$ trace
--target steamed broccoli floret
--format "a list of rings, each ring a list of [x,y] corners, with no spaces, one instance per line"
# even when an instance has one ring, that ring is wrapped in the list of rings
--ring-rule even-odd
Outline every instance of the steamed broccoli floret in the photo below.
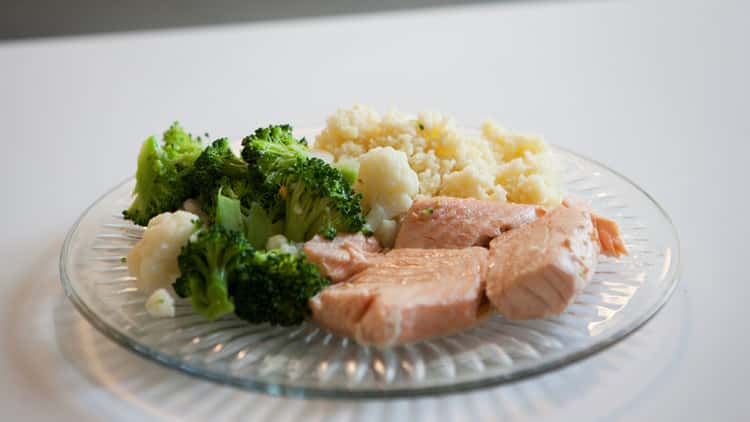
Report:
[[[237,277],[230,286],[230,292],[235,302],[235,313],[241,318],[253,323],[268,323],[287,326],[301,323],[310,313],[308,300],[329,284],[314,265],[307,262],[303,256],[297,256],[274,250],[270,251],[256,251],[246,263],[244,270],[237,273]]]
[[[201,187],[220,183],[221,179],[225,177],[234,178],[244,178],[247,176],[248,168],[247,164],[241,159],[234,154],[226,138],[221,138],[214,141],[202,151],[194,163],[194,168],[189,177],[191,181],[197,184]]]
[[[228,230],[218,224],[215,224],[200,232],[195,240],[188,243],[183,249],[178,259],[181,276],[174,282],[173,286],[178,295],[185,297],[190,296],[193,308],[199,313],[212,320],[234,311],[235,307],[229,292],[231,280],[244,270],[240,268],[247,262],[254,251],[240,232]]]
[[[241,232],[228,230],[217,223],[199,233],[197,238],[184,247],[178,259],[181,275],[172,286],[180,297],[191,297],[193,309],[211,320],[234,311],[239,317],[253,323],[269,323],[277,325],[292,325],[301,323],[310,313],[307,301],[329,283],[314,265],[307,262],[302,255],[298,256],[277,251],[258,251],[253,249]]]
[[[256,129],[253,135],[245,137],[242,142],[243,147],[242,157],[248,164],[251,171],[252,184],[256,187],[253,201],[260,205],[272,222],[276,223],[285,217],[285,208],[283,195],[278,181],[284,171],[288,169],[298,161],[306,159],[309,155],[306,139],[294,139],[291,125],[272,125],[268,127]],[[243,203],[243,205],[249,208],[251,204]]]
[[[184,168],[190,167],[197,157],[199,156],[203,149],[202,141],[200,137],[194,137],[183,129],[178,122],[174,122],[163,134],[163,146],[165,153],[177,163]]]
[[[280,181],[282,191],[286,193],[285,236],[295,242],[306,241],[318,233],[330,239],[335,237],[338,231],[354,233],[360,230],[365,223],[360,204],[362,196],[355,192],[339,171],[318,158],[312,158],[295,163]]]
[[[292,241],[305,241],[319,233],[331,238],[339,231],[356,232],[360,230],[364,222],[360,205],[361,195],[356,194],[349,183],[338,169],[317,158],[309,157],[305,139],[298,140],[293,137],[291,127],[287,125],[258,129],[253,136],[246,137],[243,141],[243,157],[252,168],[257,168],[264,178],[266,185],[277,187],[279,195],[285,201],[285,236]]]
[[[151,218],[163,212],[174,211],[190,196],[191,190],[184,180],[184,176],[191,168],[194,162],[201,153],[202,147],[200,138],[194,138],[186,132],[175,122],[163,135],[161,143],[153,137],[149,137],[143,144],[139,154],[136,175],[136,185],[133,193],[136,197],[130,207],[123,212],[124,217],[140,225],[145,226]]]
[[[248,210],[242,207],[240,200],[224,196],[220,191],[217,196],[216,205],[215,222],[228,230],[232,230],[242,232],[246,237],[251,246],[260,249],[264,249],[268,238],[273,235],[281,233],[283,229],[283,221],[272,222],[269,216],[261,206],[253,202]]]
[[[193,170],[188,174],[187,181],[202,204],[203,209],[212,221],[215,217],[217,195],[220,190],[224,196],[239,200],[244,208],[249,208],[254,201],[260,204],[273,219],[277,220],[283,217],[283,203],[278,194],[278,189],[265,183],[264,178],[255,167],[248,166],[246,162],[234,154],[229,145],[227,139],[223,138],[215,141],[205,149],[195,162]]]
[[[242,158],[252,167],[256,168],[263,176],[267,182],[273,183],[275,172],[288,168],[301,159],[303,160],[309,156],[306,140],[303,138],[299,140],[293,137],[291,125],[274,125],[267,128],[258,128],[253,135],[245,137],[242,142],[243,147]]]
[[[204,212],[213,220],[216,212],[216,199],[219,191],[224,191],[224,196],[238,198],[242,196],[250,189],[249,172],[247,164],[233,153],[226,138],[222,138],[215,141],[205,149],[195,161],[192,168],[186,176],[186,183],[192,191],[192,195],[200,201]]]

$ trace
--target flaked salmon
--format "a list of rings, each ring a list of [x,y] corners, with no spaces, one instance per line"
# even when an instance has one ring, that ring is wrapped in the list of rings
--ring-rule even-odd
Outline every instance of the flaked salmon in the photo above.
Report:
[[[305,243],[303,249],[308,260],[316,265],[324,276],[328,277],[332,283],[340,282],[348,279],[355,274],[365,269],[368,265],[368,259],[378,255],[382,248],[375,237],[365,237],[362,233],[338,235],[332,241],[317,235]]]
[[[537,220],[519,228],[503,234],[491,241],[487,280],[487,296],[498,312],[508,319],[532,319],[562,313],[588,282],[594,273],[599,249],[597,232],[590,212],[582,208],[559,206]]]
[[[533,221],[545,213],[544,209],[536,206],[466,198],[436,197],[415,201],[403,220],[395,241],[395,248],[431,248],[456,249],[474,246],[488,246],[491,240],[502,233]]]
[[[397,249],[369,260],[369,266],[348,281],[330,286],[311,299],[310,304],[314,320],[330,330],[354,339],[360,343],[384,347],[433,337],[469,327],[486,315],[488,308],[484,294],[484,284],[488,252],[486,248],[472,248],[451,250]]]
[[[594,213],[591,204],[579,198],[569,197],[564,200],[562,205],[566,207],[574,208],[589,212],[597,234],[600,252],[606,256],[617,257],[629,254],[620,236],[619,228],[615,221],[603,217]]]
[[[619,229],[617,225],[614,221],[592,213],[592,220],[597,232],[601,254],[612,257],[616,257],[629,254],[620,236]]]

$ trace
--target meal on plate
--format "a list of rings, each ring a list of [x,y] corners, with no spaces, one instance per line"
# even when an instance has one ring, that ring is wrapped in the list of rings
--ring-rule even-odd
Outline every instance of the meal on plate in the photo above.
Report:
[[[452,119],[437,113],[404,114],[393,111],[382,116],[364,105],[337,111],[312,143],[296,137],[288,124],[261,128],[243,139],[237,152],[224,137],[204,145],[204,139],[192,136],[175,123],[158,139],[151,137],[144,142],[139,155],[133,203],[122,215],[145,229],[126,259],[138,289],[150,295],[145,306],[153,316],[174,316],[174,295],[189,299],[195,311],[211,320],[233,313],[252,323],[296,325],[310,318],[324,328],[363,343],[382,347],[435,337],[471,327],[495,312],[507,319],[534,319],[562,313],[591,279],[600,254],[616,257],[627,253],[614,222],[598,215],[581,199],[567,198],[557,177],[554,154],[540,138],[511,132],[489,121],[477,135],[460,130]]]

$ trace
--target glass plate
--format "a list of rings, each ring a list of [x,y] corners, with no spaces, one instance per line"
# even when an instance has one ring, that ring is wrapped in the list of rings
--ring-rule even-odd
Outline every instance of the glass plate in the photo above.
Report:
[[[175,318],[155,319],[144,310],[145,296],[135,289],[122,259],[139,238],[143,229],[123,220],[119,212],[130,204],[134,180],[130,179],[113,188],[86,210],[70,231],[63,246],[60,265],[62,283],[69,298],[88,321],[109,338],[135,352],[168,367],[217,382],[278,395],[337,398],[414,396],[467,390],[518,380],[569,364],[608,347],[640,328],[666,303],[677,283],[680,250],[676,231],[663,209],[647,194],[623,176],[594,161],[559,148],[553,148],[561,162],[567,192],[590,200],[598,212],[618,222],[630,256],[620,259],[602,258],[590,283],[570,307],[561,316],[533,321],[507,321],[497,315],[469,330],[428,341],[384,349],[361,346],[345,338],[330,333],[312,323],[286,328],[249,324],[232,316],[211,322],[194,313],[187,301],[178,299]]]

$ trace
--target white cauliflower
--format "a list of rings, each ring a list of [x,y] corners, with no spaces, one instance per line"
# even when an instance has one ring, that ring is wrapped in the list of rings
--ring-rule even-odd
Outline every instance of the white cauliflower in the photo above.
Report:
[[[182,248],[197,229],[193,222],[199,218],[195,215],[186,211],[177,211],[173,213],[162,213],[152,218],[143,234],[143,238],[134,245],[127,258],[128,269],[131,275],[136,278],[135,284],[138,289],[149,294],[160,288],[169,288],[180,274],[177,260]]]
[[[267,241],[266,246],[266,250],[278,250],[283,253],[287,253],[293,255],[298,255],[299,251],[294,243],[290,243],[286,237],[281,234],[271,236]]]
[[[384,247],[388,248],[392,248],[395,242],[395,241],[399,227],[399,224],[395,220],[391,219],[387,219],[381,221],[379,225],[374,231],[374,236]]]
[[[411,207],[414,198],[419,190],[419,179],[410,166],[406,154],[391,147],[376,147],[358,157],[359,163],[359,171],[356,189],[363,194],[363,204],[366,209],[372,209],[378,206],[382,207],[385,218],[389,219],[404,213]]]
[[[152,293],[148,299],[145,305],[147,311],[151,316],[158,317],[174,317],[175,311],[174,300],[168,291],[162,288],[159,288]]]
[[[391,248],[395,242],[395,238],[399,227],[398,223],[393,219],[389,219],[383,207],[379,204],[375,204],[367,215],[366,218],[367,223],[372,230],[375,237],[384,248]]]

